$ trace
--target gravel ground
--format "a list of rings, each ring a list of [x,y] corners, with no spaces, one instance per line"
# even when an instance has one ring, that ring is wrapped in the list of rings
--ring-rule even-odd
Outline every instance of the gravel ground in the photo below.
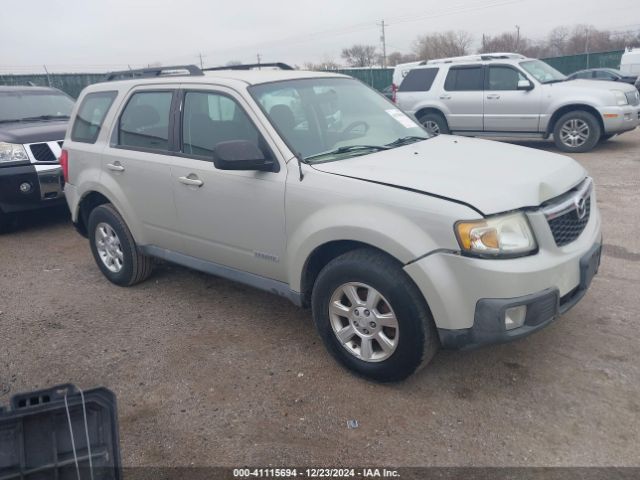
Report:
[[[149,282],[126,290],[107,283],[93,262],[87,241],[74,232],[64,211],[31,214],[14,233],[0,237],[0,403],[7,403],[11,394],[73,381],[84,389],[103,384],[118,395],[122,454],[125,466],[206,465],[338,465],[612,466],[640,466],[640,334],[636,318],[640,307],[640,239],[635,221],[640,221],[640,134],[640,129],[607,142],[591,153],[576,156],[596,180],[604,225],[605,250],[601,270],[585,300],[559,321],[536,335],[514,343],[465,353],[440,352],[429,367],[402,384],[388,385],[371,384],[344,371],[329,357],[314,330],[310,314],[270,294],[168,264],[160,265]],[[526,146],[553,149],[547,142],[516,142]],[[348,420],[358,420],[359,428],[347,429]]]

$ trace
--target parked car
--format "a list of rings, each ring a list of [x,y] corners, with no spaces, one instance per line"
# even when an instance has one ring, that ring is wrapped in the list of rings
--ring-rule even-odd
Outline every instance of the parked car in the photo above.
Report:
[[[587,69],[576,72],[568,76],[568,80],[583,79],[587,79],[612,81],[627,83],[635,85],[638,80],[638,75],[626,75],[619,70],[610,68],[595,68],[593,69]]]
[[[621,58],[620,72],[621,71],[626,75],[633,75],[640,76],[640,48],[630,48],[625,51]]]
[[[58,160],[69,116],[74,103],[73,99],[57,89],[40,87],[22,86],[0,86],[0,231],[5,230],[14,216],[20,212],[64,204],[62,175]]]
[[[412,67],[400,84],[397,93],[397,103],[403,110],[415,115],[431,134],[450,133],[470,136],[529,137],[548,138],[552,135],[557,147],[564,152],[586,152],[595,147],[599,141],[636,128],[640,123],[640,94],[633,86],[617,82],[597,82],[582,80],[568,81],[567,77],[542,61],[510,53],[487,54],[428,61],[425,65]]]
[[[294,71],[217,71],[165,77],[161,68],[134,73],[138,78],[91,85],[83,91],[73,112],[61,159],[66,180],[65,193],[74,224],[88,239],[97,266],[109,281],[122,286],[132,286],[149,278],[155,257],[263,289],[312,309],[315,324],[329,351],[344,365],[363,376],[382,381],[401,380],[429,361],[439,347],[467,348],[519,339],[546,326],[582,299],[599,267],[601,247],[600,220],[593,183],[582,166],[566,156],[495,142],[452,136],[430,137],[417,122],[362,83],[340,74]],[[327,120],[327,113],[338,110],[343,124],[338,128]],[[299,119],[289,105],[299,106]]]

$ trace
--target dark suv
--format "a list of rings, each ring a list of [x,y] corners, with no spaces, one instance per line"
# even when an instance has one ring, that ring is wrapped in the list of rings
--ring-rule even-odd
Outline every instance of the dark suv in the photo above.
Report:
[[[12,216],[19,212],[63,204],[63,178],[58,160],[70,113],[74,103],[73,99],[61,91],[51,88],[23,86],[0,86],[0,231],[6,229]]]

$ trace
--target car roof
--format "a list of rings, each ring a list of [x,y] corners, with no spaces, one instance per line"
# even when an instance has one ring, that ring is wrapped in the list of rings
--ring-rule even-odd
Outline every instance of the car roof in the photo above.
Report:
[[[61,93],[61,91],[55,88],[47,87],[36,86],[22,85],[12,86],[0,85],[0,93],[19,93],[26,92],[24,93],[43,92],[52,92]]]
[[[274,69],[252,70],[229,70],[204,71],[204,75],[169,75],[117,80],[100,83],[87,87],[91,90],[106,90],[110,84],[114,88],[130,88],[147,84],[202,84],[211,83],[233,85],[243,84],[248,85],[255,85],[281,81],[315,78],[352,78],[346,75],[330,72],[278,70]]]

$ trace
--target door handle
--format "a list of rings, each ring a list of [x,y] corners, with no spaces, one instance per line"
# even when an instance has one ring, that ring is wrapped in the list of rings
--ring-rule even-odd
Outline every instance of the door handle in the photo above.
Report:
[[[125,169],[126,168],[119,163],[121,162],[115,162],[112,164],[108,164],[106,165],[109,170],[117,172],[123,172]]]
[[[440,99],[444,100],[448,100],[452,98],[451,97],[450,95],[442,95],[441,94]]]
[[[192,175],[180,177],[178,178],[179,182],[185,185],[192,186],[200,187],[204,185],[203,181],[199,179],[195,175],[191,174]]]
[[[487,99],[500,99],[500,95],[496,94],[491,94],[493,95],[487,95]]]

